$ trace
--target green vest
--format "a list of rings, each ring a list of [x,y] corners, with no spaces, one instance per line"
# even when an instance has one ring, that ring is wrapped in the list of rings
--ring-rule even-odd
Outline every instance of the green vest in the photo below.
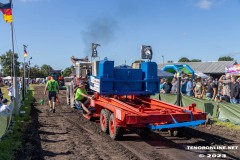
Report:
[[[86,94],[87,94],[86,90],[82,90],[81,88],[78,88],[75,95],[75,100],[81,101],[84,97],[81,95],[81,93]]]
[[[51,80],[47,82],[48,90],[49,91],[57,91],[58,83],[58,82],[54,80]]]

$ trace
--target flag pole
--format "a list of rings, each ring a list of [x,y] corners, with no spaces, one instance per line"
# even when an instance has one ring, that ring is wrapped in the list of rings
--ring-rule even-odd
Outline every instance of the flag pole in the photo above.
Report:
[[[19,101],[18,88],[17,82],[16,71],[15,60],[14,45],[14,41],[13,26],[13,22],[10,23],[11,27],[11,31],[12,47],[12,58],[13,70],[12,68],[13,72],[13,88],[14,94],[13,98],[14,97],[13,101],[14,107],[13,105],[14,109],[14,112],[17,116],[19,113],[19,109],[18,105]],[[9,0],[10,4],[12,1],[13,0]]]

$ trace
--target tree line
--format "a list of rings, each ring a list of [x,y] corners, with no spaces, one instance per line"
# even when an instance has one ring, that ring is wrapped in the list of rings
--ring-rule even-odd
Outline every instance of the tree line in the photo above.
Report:
[[[186,57],[182,57],[177,61],[180,62],[202,62],[202,60],[198,59],[193,59],[191,60]],[[229,56],[222,56],[224,57],[219,57],[218,61],[232,61],[235,59]]]
[[[27,62],[25,62],[25,73],[26,77],[28,77],[28,73],[30,78],[44,78],[48,76],[52,70],[54,70],[50,65],[44,64],[41,66],[36,65],[32,66]],[[12,68],[11,64],[12,65],[11,61],[12,53],[10,49],[9,51],[4,54],[3,53],[0,57],[0,64],[2,67],[1,72],[2,76],[11,76]],[[22,77],[24,73],[24,63],[19,62],[18,59],[18,54],[15,53],[14,55],[15,61],[15,68],[16,74],[18,77]],[[71,72],[71,67],[67,67],[62,73],[64,77],[69,76],[70,76]]]

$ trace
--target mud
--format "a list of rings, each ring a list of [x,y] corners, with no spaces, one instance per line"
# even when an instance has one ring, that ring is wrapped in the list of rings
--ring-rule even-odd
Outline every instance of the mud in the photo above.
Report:
[[[47,114],[46,109],[48,109],[47,100],[45,96],[45,105],[41,106],[39,103],[33,108],[33,112],[37,112],[32,118],[36,120],[36,126],[32,128],[36,135],[28,137],[31,139],[34,138],[38,149],[32,156],[38,158],[31,158],[34,159],[48,159],[52,160],[79,159],[97,159],[117,159],[160,159],[158,160],[179,159],[189,160],[196,159],[208,159],[205,157],[203,158],[198,156],[201,154],[226,154],[227,158],[224,159],[237,159],[240,157],[239,150],[207,150],[191,150],[187,149],[187,146],[211,146],[216,145],[239,146],[240,137],[238,131],[231,131],[223,127],[215,126],[213,125],[210,130],[203,126],[193,129],[186,129],[183,137],[172,137],[167,133],[158,131],[154,132],[150,131],[146,131],[138,133],[136,130],[127,130],[122,141],[114,141],[105,133],[101,132],[100,125],[96,122],[92,122],[83,118],[81,111],[74,110],[67,106],[64,91],[59,94],[60,104],[57,104],[56,113]],[[41,100],[43,91],[43,87],[39,86],[35,86],[34,90],[36,102]]]

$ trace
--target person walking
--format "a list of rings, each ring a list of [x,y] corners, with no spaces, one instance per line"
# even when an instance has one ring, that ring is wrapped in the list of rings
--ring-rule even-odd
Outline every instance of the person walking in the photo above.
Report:
[[[57,96],[57,90],[59,94],[59,87],[58,82],[53,79],[53,77],[49,77],[51,79],[47,82],[44,93],[45,96],[48,89],[49,93],[48,95],[49,101],[50,111],[54,111],[52,112],[55,113],[55,108]]]

